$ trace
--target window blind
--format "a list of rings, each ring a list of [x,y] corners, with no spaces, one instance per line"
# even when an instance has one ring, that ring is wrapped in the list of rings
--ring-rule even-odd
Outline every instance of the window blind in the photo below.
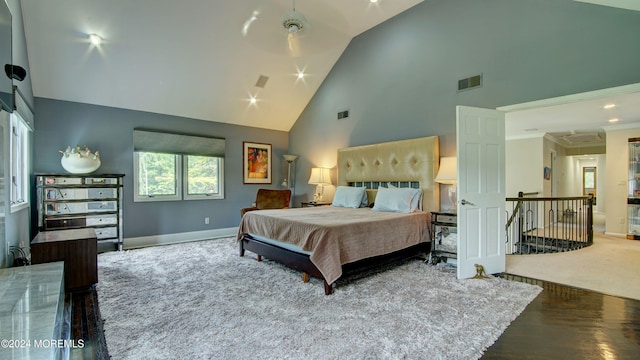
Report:
[[[14,87],[14,107],[16,112],[20,115],[19,117],[30,131],[34,131],[34,113],[28,103],[24,99],[23,95],[15,85]]]
[[[225,138],[208,137],[192,135],[162,132],[139,129],[134,129],[133,134],[134,151],[154,152],[174,154],[225,157]]]

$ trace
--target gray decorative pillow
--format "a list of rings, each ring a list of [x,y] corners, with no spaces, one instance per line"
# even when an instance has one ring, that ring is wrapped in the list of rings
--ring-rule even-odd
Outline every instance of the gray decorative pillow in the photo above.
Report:
[[[380,187],[378,190],[372,211],[381,211],[394,212],[409,213],[421,210],[422,189],[404,188],[388,188]]]
[[[367,207],[366,187],[358,187],[338,186],[332,203],[332,206],[351,208]]]

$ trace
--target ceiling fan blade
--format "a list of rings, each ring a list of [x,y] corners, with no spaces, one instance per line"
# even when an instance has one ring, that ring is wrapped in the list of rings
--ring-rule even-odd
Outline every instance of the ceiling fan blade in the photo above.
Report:
[[[244,23],[242,29],[242,34],[245,38],[248,35],[250,28],[253,22],[255,22],[260,14],[259,10],[254,10],[252,14]]]
[[[285,8],[279,3],[271,3],[267,6],[263,4],[257,8],[248,9],[247,17],[242,19],[241,36],[258,48],[273,54],[296,57],[302,57],[320,53],[335,46],[342,46],[350,40],[350,36],[340,30],[347,27],[345,20],[321,2],[315,3],[310,7],[308,3],[304,14],[297,9]],[[330,23],[327,23],[326,18],[330,18]]]
[[[300,49],[297,34],[291,33],[289,33],[287,37],[287,42],[289,51],[292,56],[296,57],[300,55]]]

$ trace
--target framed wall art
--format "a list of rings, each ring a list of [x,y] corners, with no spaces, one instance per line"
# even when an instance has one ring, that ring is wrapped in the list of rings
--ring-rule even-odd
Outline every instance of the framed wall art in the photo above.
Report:
[[[248,184],[272,184],[272,148],[271,144],[248,142],[243,142],[243,183]]]

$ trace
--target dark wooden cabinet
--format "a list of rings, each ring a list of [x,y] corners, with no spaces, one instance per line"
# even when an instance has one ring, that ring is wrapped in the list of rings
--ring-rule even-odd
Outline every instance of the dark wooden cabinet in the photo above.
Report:
[[[80,229],[45,231],[39,232],[31,243],[31,249],[32,263],[36,264],[60,261],[64,261],[64,275],[65,291],[86,287],[98,282],[97,259],[97,239],[94,229]]]

